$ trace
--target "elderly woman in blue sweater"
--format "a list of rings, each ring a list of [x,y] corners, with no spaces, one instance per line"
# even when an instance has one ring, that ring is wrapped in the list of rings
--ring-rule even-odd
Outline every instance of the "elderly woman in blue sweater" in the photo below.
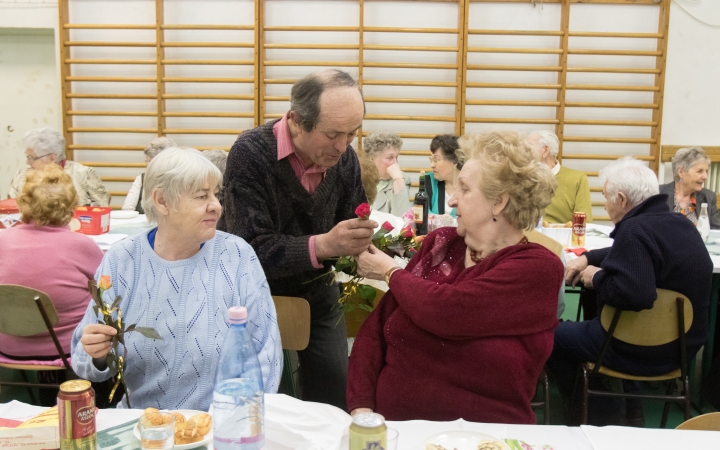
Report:
[[[222,209],[216,197],[222,177],[220,171],[197,150],[172,148],[164,151],[149,164],[143,187],[143,207],[150,221],[157,222],[157,228],[117,243],[106,254],[96,274],[96,279],[109,274],[113,284],[106,294],[110,300],[120,295],[124,323],[153,328],[160,334],[162,340],[147,339],[138,333],[128,333],[125,338],[125,378],[131,402],[134,408],[185,409],[207,410],[212,400],[213,383],[219,352],[228,328],[227,313],[230,306],[245,306],[248,310],[248,328],[259,356],[265,392],[277,392],[282,365],[281,344],[274,305],[264,273],[253,249],[242,238],[215,230]],[[115,329],[99,323],[91,302],[82,321],[75,330],[71,344],[73,369],[80,377],[101,382],[116,374],[104,364]]]

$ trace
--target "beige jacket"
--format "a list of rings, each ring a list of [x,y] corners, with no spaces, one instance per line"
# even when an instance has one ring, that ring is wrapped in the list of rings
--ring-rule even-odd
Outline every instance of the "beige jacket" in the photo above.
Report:
[[[110,200],[110,196],[94,169],[72,161],[66,160],[64,171],[73,178],[73,183],[78,195],[78,206],[88,206],[94,204],[101,206],[108,206]],[[8,198],[17,198],[25,183],[26,174],[30,167],[26,166],[18,171],[11,181]]]

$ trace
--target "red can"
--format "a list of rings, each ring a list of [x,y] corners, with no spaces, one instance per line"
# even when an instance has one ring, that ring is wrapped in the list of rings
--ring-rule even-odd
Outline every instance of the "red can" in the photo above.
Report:
[[[58,396],[60,450],[96,450],[97,445],[96,434],[95,407],[95,394],[90,382],[86,380],[71,380],[61,384]]]
[[[572,237],[572,241],[571,245],[574,247],[584,247],[585,243],[586,225],[586,214],[583,212],[575,212],[573,218]]]

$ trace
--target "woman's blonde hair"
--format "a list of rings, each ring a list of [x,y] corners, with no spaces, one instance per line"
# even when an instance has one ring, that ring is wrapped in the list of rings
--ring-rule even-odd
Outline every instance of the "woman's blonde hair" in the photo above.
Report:
[[[460,153],[461,159],[466,163],[471,160],[478,161],[479,178],[478,183],[481,191],[489,201],[494,201],[507,192],[509,200],[501,215],[515,228],[530,230],[534,228],[544,213],[544,209],[551,203],[557,184],[550,169],[539,161],[537,156],[527,144],[519,133],[507,131],[465,135],[459,139]]]
[[[33,222],[39,226],[63,226],[69,223],[74,214],[74,210],[78,203],[78,197],[71,177],[57,164],[48,164],[40,170],[29,170],[26,175],[26,181],[17,200],[18,206],[22,216],[21,220],[25,223]]]

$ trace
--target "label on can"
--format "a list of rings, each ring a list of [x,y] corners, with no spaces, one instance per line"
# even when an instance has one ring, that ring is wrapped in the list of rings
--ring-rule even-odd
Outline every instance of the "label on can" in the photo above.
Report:
[[[349,438],[349,450],[386,450],[387,446],[386,436],[386,432],[371,434],[361,434],[351,431]]]
[[[61,385],[58,400],[59,432],[61,450],[96,450],[95,396],[89,381],[81,380],[72,380]]]
[[[586,214],[582,212],[575,212],[573,217],[572,240],[571,245],[575,247],[582,247],[585,245],[586,223]]]

